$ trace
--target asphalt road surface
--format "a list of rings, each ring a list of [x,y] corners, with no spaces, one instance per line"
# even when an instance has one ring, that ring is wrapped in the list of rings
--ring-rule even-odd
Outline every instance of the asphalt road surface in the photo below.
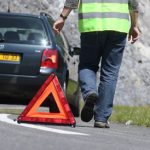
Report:
[[[93,121],[86,123],[82,122],[79,118],[75,118],[78,125],[74,128],[67,126],[59,126],[49,125],[27,124],[22,123],[18,125],[13,119],[17,119],[17,116],[12,115],[0,114],[0,150],[150,150],[150,128],[141,127],[133,126],[129,126],[117,124],[111,124],[111,129],[99,129],[93,127]]]

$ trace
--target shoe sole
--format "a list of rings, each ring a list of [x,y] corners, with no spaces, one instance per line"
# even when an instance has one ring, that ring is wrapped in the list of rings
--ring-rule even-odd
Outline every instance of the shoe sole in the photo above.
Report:
[[[81,120],[85,122],[89,122],[93,117],[93,112],[94,106],[98,97],[95,93],[90,95],[89,95],[86,100],[83,108],[81,112]]]

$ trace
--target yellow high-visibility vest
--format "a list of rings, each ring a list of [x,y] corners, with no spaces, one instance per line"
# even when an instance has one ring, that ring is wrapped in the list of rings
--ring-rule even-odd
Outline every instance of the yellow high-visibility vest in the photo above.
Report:
[[[106,31],[108,30],[121,32],[128,33],[129,29],[129,15],[128,0],[80,0],[79,9],[79,19],[78,23],[79,31],[82,32],[102,31]]]

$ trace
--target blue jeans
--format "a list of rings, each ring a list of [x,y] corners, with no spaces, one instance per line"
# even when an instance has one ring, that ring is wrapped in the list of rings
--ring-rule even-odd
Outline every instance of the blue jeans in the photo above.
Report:
[[[123,53],[125,47],[127,34],[125,33],[116,32],[112,31],[100,31],[98,32],[81,33],[81,51],[80,55],[79,72],[79,79],[81,90],[83,97],[83,99],[85,99],[89,92],[96,92],[99,96],[99,98],[96,103],[94,110],[94,118],[97,122],[98,121],[106,122],[110,116],[112,112],[113,105],[113,101],[116,87],[117,80],[120,67],[122,61]],[[100,74],[100,82],[98,87],[97,84],[96,74],[99,69],[99,64],[101,61]]]

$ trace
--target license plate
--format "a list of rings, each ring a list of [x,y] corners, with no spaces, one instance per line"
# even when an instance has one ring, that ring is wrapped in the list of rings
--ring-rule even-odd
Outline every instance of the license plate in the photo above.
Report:
[[[8,61],[19,62],[21,58],[19,54],[5,53],[0,53],[0,61]]]

